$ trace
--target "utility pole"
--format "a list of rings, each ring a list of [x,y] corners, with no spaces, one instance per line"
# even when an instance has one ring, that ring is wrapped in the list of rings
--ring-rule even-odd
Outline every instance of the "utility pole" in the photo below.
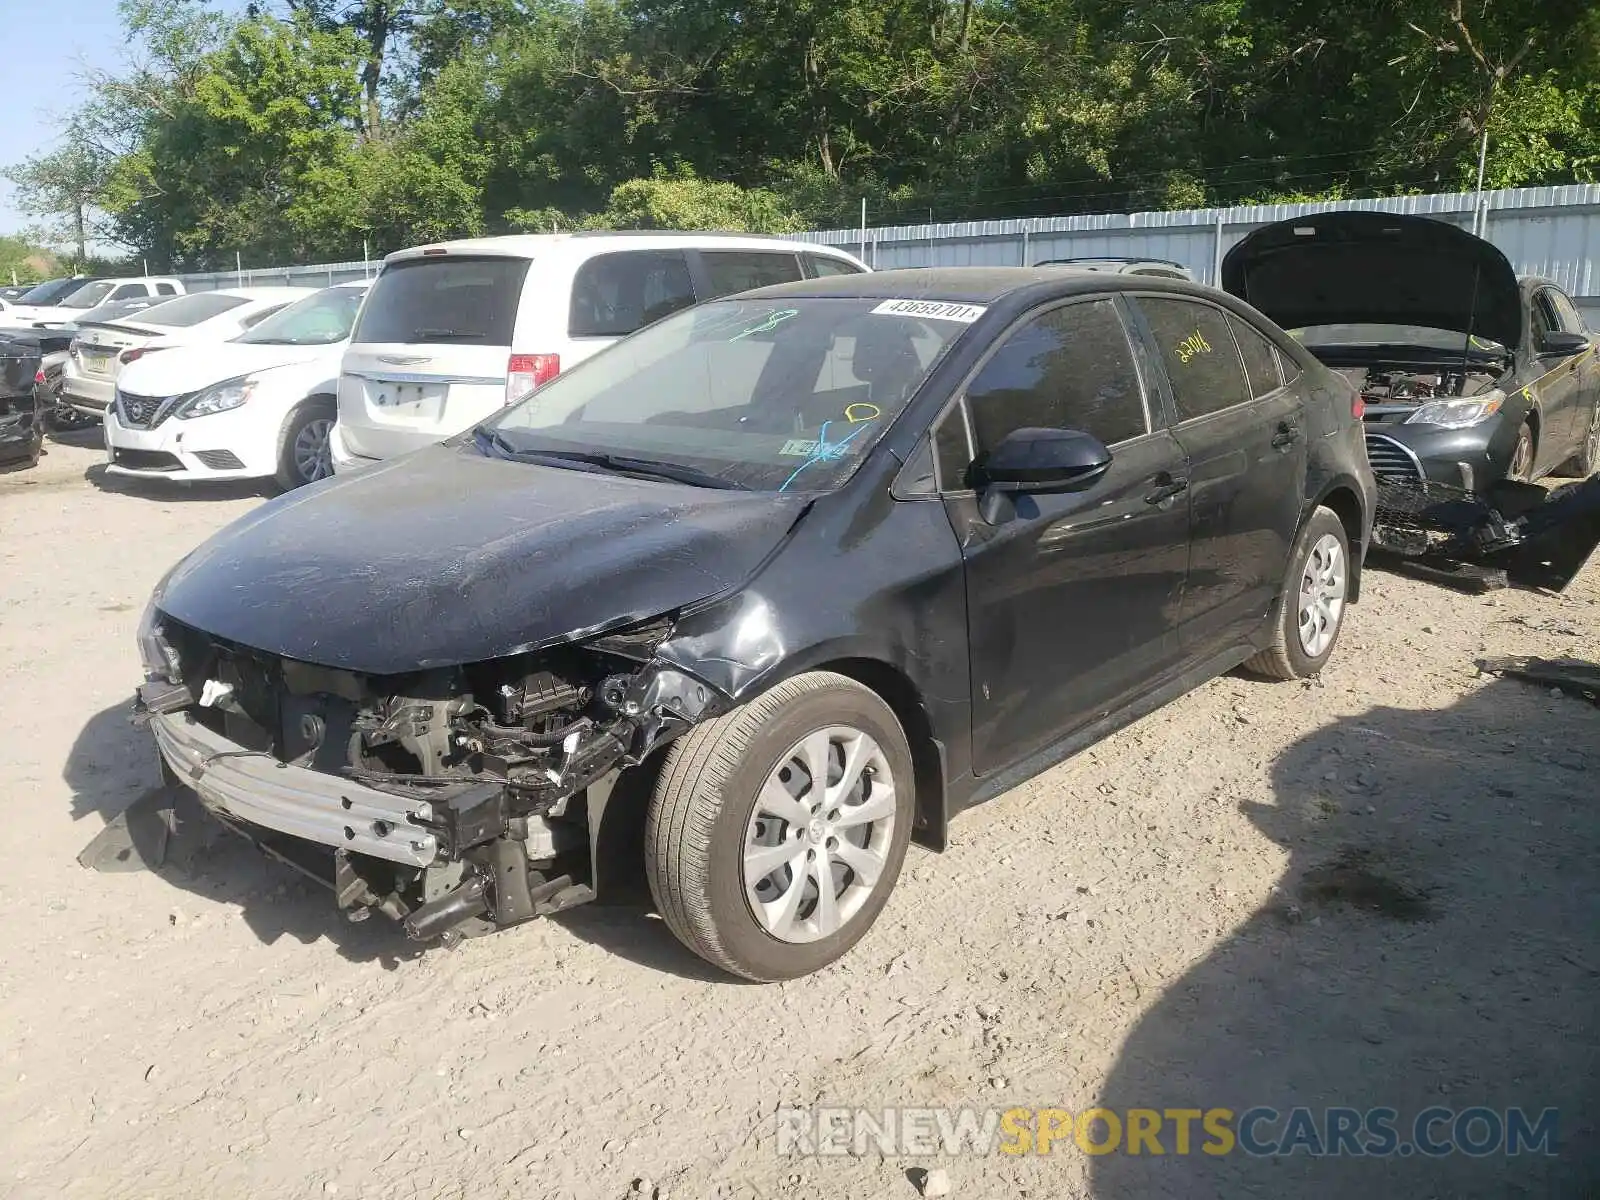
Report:
[[[867,201],[864,196],[861,201],[860,212],[860,257],[865,262],[867,255]]]
[[[1489,140],[1487,122],[1481,138],[1477,175],[1477,182],[1472,231],[1477,236],[1481,237],[1485,223],[1483,219],[1484,189],[1486,158]]]

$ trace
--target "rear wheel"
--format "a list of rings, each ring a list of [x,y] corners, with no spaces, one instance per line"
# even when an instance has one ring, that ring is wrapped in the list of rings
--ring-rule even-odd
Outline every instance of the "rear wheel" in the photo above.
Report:
[[[737,710],[694,729],[671,747],[649,808],[645,832],[647,877],[658,908],[672,932],[696,954],[726,971],[757,981],[788,980],[817,970],[842,956],[864,935],[883,908],[903,863],[913,812],[913,770],[907,741],[892,710],[878,696],[853,680],[824,671],[789,679]]]
[[[1327,507],[1316,508],[1296,542],[1289,573],[1272,615],[1272,643],[1245,663],[1248,670],[1270,678],[1285,680],[1311,677],[1321,671],[1331,657],[1340,632],[1346,607],[1351,566],[1348,537],[1340,518]]]
[[[332,475],[330,437],[336,418],[336,410],[332,401],[326,398],[316,398],[304,402],[295,409],[286,424],[280,446],[279,466],[274,478],[278,487],[287,491]]]
[[[1562,474],[1586,479],[1600,470],[1600,396],[1597,397],[1590,409],[1582,441],[1573,457],[1564,465]]]

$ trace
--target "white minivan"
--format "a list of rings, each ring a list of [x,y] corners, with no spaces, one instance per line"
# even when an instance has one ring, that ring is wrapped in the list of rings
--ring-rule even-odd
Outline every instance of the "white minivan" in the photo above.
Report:
[[[833,247],[767,237],[710,233],[597,232],[471,239],[405,250],[389,255],[361,310],[342,368],[338,396],[338,419],[329,445],[335,471],[348,471],[443,440],[524,398],[546,381],[645,325],[699,301],[768,285],[819,276],[860,273],[869,269],[858,259]]]

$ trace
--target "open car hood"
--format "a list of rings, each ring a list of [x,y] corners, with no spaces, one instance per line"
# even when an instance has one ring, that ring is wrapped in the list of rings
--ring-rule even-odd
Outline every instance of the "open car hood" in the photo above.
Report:
[[[159,610],[193,628],[270,654],[375,675],[484,661],[651,618],[739,587],[776,549],[810,502],[798,495],[714,490],[483,457],[469,444],[438,446],[290,493],[253,511],[200,546],[174,570],[156,601]]]
[[[1521,341],[1521,300],[1515,270],[1494,245],[1452,224],[1421,217],[1362,211],[1338,211],[1281,221],[1253,231],[1226,253],[1220,270],[1223,289],[1249,303],[1286,329],[1339,324],[1383,324],[1431,327],[1475,335],[1515,349]]]

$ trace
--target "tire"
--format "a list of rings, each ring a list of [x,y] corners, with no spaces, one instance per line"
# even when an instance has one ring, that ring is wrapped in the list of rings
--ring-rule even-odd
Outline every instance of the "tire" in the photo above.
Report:
[[[1532,428],[1525,422],[1519,427],[1517,439],[1508,463],[1506,478],[1515,481],[1532,482],[1536,448]]]
[[[325,397],[317,397],[303,402],[294,409],[286,423],[280,441],[277,471],[274,476],[274,482],[281,491],[288,491],[331,475],[332,469],[328,441],[337,413],[334,401]],[[308,441],[321,441],[314,461],[309,457]]]
[[[645,873],[658,909],[675,936],[702,959],[734,975],[763,983],[791,979],[816,971],[841,957],[866,933],[886,903],[903,863],[914,811],[914,770],[906,737],[891,709],[873,692],[849,678],[828,672],[810,672],[786,681],[743,706],[688,733],[670,747],[646,814]],[[806,825],[799,824],[814,799],[805,763],[826,738],[829,773],[846,765],[846,752],[856,755],[858,782],[848,793],[833,792]],[[819,882],[825,872],[836,895],[831,907],[823,904]],[[837,850],[847,839],[850,855]]]
[[[1348,585],[1351,571],[1348,535],[1339,517],[1328,508],[1318,506],[1307,521],[1295,543],[1289,573],[1271,614],[1272,643],[1245,662],[1246,669],[1273,680],[1306,679],[1320,672],[1333,654],[1348,606]],[[1319,623],[1312,638],[1303,635],[1301,618],[1308,586],[1323,587],[1322,597],[1326,603],[1315,610],[1327,623]],[[1337,573],[1336,584],[1329,576],[1329,563]],[[1329,558],[1334,547],[1338,557]]]
[[[1570,477],[1587,478],[1600,470],[1600,396],[1597,396],[1590,410],[1582,441],[1574,454],[1562,467],[1561,473]]]

